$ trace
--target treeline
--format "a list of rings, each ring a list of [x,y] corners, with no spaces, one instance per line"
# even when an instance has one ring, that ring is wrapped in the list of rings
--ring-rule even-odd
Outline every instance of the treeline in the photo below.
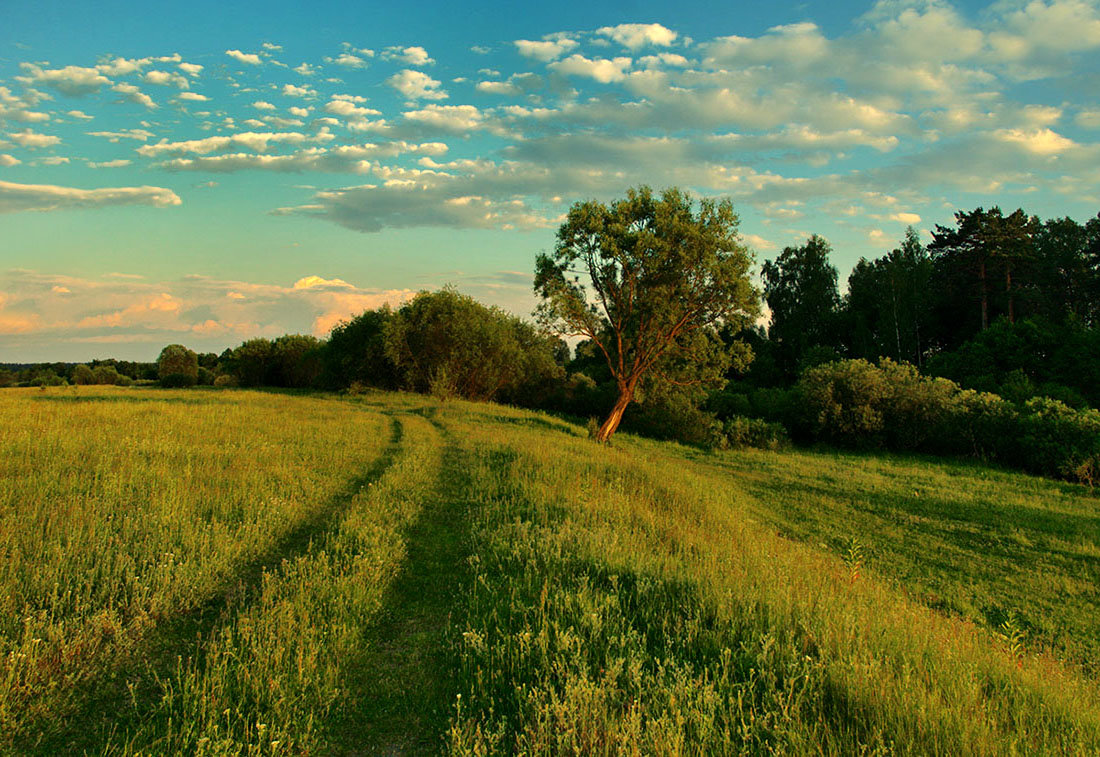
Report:
[[[1007,216],[997,207],[956,213],[954,227],[936,226],[926,247],[911,227],[899,247],[877,260],[860,259],[849,277],[846,294],[840,295],[836,268],[829,262],[830,244],[816,235],[801,247],[789,247],[763,266],[764,297],[772,316],[769,327],[749,336],[757,360],[741,381],[755,387],[791,386],[806,368],[841,358],[875,360],[885,357],[917,366],[923,373],[950,378],[966,388],[997,393],[1020,402],[1035,396],[1051,396],[1078,407],[1100,403],[1100,215],[1082,225],[1069,217],[1044,221],[1019,209]]]
[[[91,361],[85,364],[60,362],[27,364],[0,364],[0,387],[30,387],[97,384],[106,385],[130,385],[134,383],[153,383],[158,379],[156,363],[106,359]]]

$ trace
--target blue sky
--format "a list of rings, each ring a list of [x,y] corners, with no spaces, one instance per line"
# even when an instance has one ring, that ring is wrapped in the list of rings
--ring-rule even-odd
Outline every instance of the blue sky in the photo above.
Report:
[[[731,197],[742,219],[741,231],[761,262],[815,232],[831,240],[842,279],[861,256],[876,257],[897,244],[909,223],[923,231],[950,222],[952,210],[994,205],[1083,220],[1100,211],[1100,8],[1085,0],[960,4],[935,2],[542,4],[518,11],[515,3],[421,3],[415,13],[394,3],[191,3],[184,5],[39,3],[6,8],[0,34],[0,362],[121,356],[149,360],[170,341],[215,352],[253,336],[298,332],[322,335],[342,317],[446,283],[522,315],[534,305],[529,285],[534,255],[552,246],[554,230],[571,202],[586,198],[613,199],[635,184],[684,186],[699,194]]]

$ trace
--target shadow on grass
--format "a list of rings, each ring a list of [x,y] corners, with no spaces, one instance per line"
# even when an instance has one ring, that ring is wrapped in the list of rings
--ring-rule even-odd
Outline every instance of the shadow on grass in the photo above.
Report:
[[[60,718],[55,712],[12,738],[15,753],[59,754],[99,753],[108,739],[118,741],[118,735],[135,729],[148,718],[163,694],[163,681],[170,678],[180,659],[203,660],[206,642],[220,628],[248,609],[261,595],[264,573],[308,552],[311,546],[338,527],[356,494],[369,484],[379,480],[393,463],[402,441],[403,429],[399,420],[392,419],[389,445],[363,474],[353,479],[313,515],[282,535],[272,546],[248,562],[239,566],[201,605],[159,620],[154,629],[119,663],[83,680],[71,694],[72,706]]]
[[[469,462],[462,450],[453,442],[448,431],[435,421],[435,407],[416,412],[432,421],[447,438],[438,489],[404,533],[406,554],[402,569],[389,588],[376,621],[365,631],[359,659],[348,668],[356,673],[345,682],[357,705],[330,724],[328,736],[332,752],[359,754],[437,754],[441,750],[457,685],[453,617],[462,610],[459,604],[468,594],[471,508]]]

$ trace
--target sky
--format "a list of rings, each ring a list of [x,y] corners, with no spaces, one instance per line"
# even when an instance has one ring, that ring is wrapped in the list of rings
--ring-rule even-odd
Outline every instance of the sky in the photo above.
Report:
[[[151,361],[169,342],[215,353],[253,337],[303,332],[323,336],[343,318],[447,284],[520,315],[531,313],[534,256],[553,247],[555,231],[572,202],[621,198],[632,185],[681,186],[700,196],[731,198],[743,236],[759,264],[816,232],[830,241],[842,284],[858,258],[885,255],[913,224],[925,238],[957,210],[994,206],[1083,221],[1100,212],[1100,6],[1096,0],[1016,0],[991,4],[899,1],[806,3],[654,2],[517,4],[513,2],[198,2],[153,4],[109,1],[8,3],[0,29],[0,363],[119,357]]]

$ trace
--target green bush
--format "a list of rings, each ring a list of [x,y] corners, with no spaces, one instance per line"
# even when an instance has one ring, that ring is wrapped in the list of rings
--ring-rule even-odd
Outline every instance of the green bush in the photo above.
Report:
[[[723,426],[723,432],[728,448],[740,448],[749,447],[770,450],[776,450],[786,448],[790,444],[786,429],[781,424],[768,422],[761,419],[735,416],[726,420]]]
[[[224,388],[237,387],[238,383],[236,377],[231,374],[221,374],[216,377],[213,382],[214,387]]]
[[[947,379],[921,376],[914,367],[883,359],[877,366],[862,360],[837,361],[806,370],[797,387],[811,439],[850,447],[887,449],[973,457],[1049,476],[1058,476],[1090,483],[1100,469],[1100,410],[1074,408],[1058,400],[1038,396],[1018,405],[996,394],[961,388]]]

